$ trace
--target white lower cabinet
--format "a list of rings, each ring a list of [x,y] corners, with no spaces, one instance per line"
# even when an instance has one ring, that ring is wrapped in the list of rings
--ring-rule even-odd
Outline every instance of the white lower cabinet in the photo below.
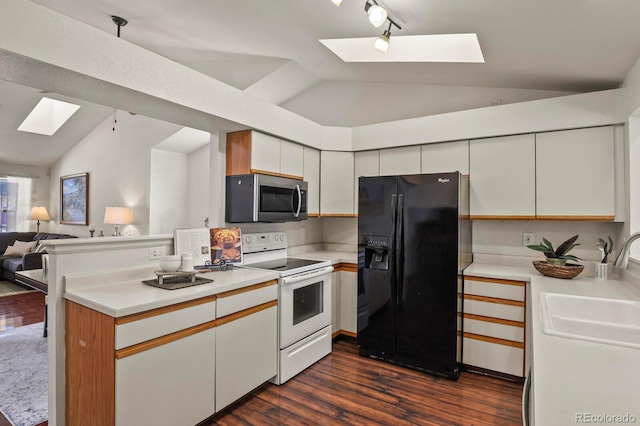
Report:
[[[341,274],[340,281],[340,329],[354,335],[357,333],[357,273],[345,270],[338,272]]]
[[[463,338],[463,363],[469,366],[473,366],[508,374],[519,377],[523,377],[523,362],[524,354],[523,349],[470,338]]]
[[[339,334],[340,330],[340,315],[341,299],[340,301],[341,277],[342,275],[340,271],[335,271],[331,273],[332,287],[332,317],[331,321],[332,329],[332,334],[335,335]]]
[[[335,270],[332,274],[332,324],[333,336],[344,334],[350,336],[355,337],[357,333],[357,265],[353,264],[342,264],[335,266]]]
[[[273,306],[267,309],[225,323],[217,327],[215,365],[216,374],[215,387],[216,396],[215,401],[215,411],[218,412],[270,379],[276,375],[278,347],[277,342],[277,306]]]
[[[526,308],[525,295],[526,283],[521,281],[465,276],[464,283],[463,327],[462,331],[463,343],[462,363],[468,367],[474,367],[524,378],[525,372],[525,342]]]
[[[116,424],[120,426],[149,424],[170,426],[196,424],[210,416],[214,411],[214,400],[216,329],[212,328],[117,360],[115,368],[115,409]]]

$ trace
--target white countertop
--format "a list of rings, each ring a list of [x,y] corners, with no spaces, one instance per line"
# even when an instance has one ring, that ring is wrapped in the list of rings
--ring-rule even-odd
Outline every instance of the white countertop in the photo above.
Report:
[[[166,290],[144,284],[140,281],[156,278],[151,267],[141,267],[141,268],[117,271],[102,271],[91,274],[84,274],[66,277],[64,298],[116,318],[203,297],[208,296],[278,278],[278,273],[274,272],[240,268],[233,268],[225,272],[212,272],[199,275],[204,278],[213,279],[213,282],[175,290]],[[328,260],[335,264],[344,262],[349,263],[357,263],[357,253],[331,251],[310,251],[293,255],[293,257],[317,260]]]
[[[297,253],[290,256],[296,258],[316,260],[328,260],[332,262],[332,264],[345,263],[350,263],[357,264],[357,253],[346,252],[332,251],[309,251],[302,253]]]
[[[540,293],[545,292],[640,301],[640,285],[616,279],[596,280],[584,274],[570,280],[556,279],[543,276],[533,268],[473,263],[464,273],[470,275],[530,281],[531,297],[528,303],[532,310],[532,347],[534,420],[537,425],[548,426],[587,423],[586,416],[618,416],[631,415],[640,423],[640,350],[636,349],[577,340],[543,334],[540,307]],[[597,418],[592,417],[591,423],[604,423]]]
[[[108,271],[90,275],[81,275],[66,277],[66,286],[64,294],[64,298],[116,318],[224,292],[279,278],[278,273],[266,271],[236,268],[225,271],[205,273],[198,276],[214,280],[213,282],[174,290],[166,290],[144,284],[140,281],[155,278],[152,268],[142,268],[137,270],[123,271]]]

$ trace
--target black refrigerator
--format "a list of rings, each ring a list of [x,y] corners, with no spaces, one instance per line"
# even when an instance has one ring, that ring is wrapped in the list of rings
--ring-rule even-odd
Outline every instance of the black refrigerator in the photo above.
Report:
[[[461,321],[458,293],[463,293],[459,279],[463,269],[471,263],[471,223],[469,217],[468,177],[455,172],[451,173],[371,177],[359,177],[358,234],[358,294],[357,339],[360,355],[378,359],[453,379],[458,379],[461,359],[461,340],[458,335]]]

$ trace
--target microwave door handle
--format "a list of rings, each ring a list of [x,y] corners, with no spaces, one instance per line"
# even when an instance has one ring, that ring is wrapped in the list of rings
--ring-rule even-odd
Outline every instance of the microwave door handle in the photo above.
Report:
[[[302,201],[300,186],[301,185],[297,184],[294,186],[298,196],[298,203],[296,211],[294,213],[294,217],[297,218],[298,218],[300,213]]]

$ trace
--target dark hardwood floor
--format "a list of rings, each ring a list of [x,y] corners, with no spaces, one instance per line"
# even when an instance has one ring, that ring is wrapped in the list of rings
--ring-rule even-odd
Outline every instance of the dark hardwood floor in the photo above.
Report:
[[[464,372],[456,382],[359,356],[353,339],[342,339],[335,342],[332,353],[282,386],[266,384],[202,425],[336,425],[344,424],[373,425],[492,425],[521,425],[521,384]],[[0,297],[0,318],[26,325],[43,321],[44,311],[44,293],[34,292],[12,296]],[[0,413],[0,426],[11,425]],[[49,425],[46,421],[39,426]]]
[[[262,386],[250,395],[202,425],[336,425],[342,424],[370,425],[521,425],[521,399],[522,385],[476,374],[464,372],[457,382],[435,377],[419,372],[359,356],[355,342],[347,339],[334,342],[333,353],[280,387],[270,384]]]
[[[0,297],[0,331],[10,327],[12,328],[42,322],[44,319],[44,293],[37,291],[32,292],[15,295]],[[11,424],[1,412],[0,415],[0,426],[11,426]],[[48,422],[46,421],[36,426],[47,426]]]

